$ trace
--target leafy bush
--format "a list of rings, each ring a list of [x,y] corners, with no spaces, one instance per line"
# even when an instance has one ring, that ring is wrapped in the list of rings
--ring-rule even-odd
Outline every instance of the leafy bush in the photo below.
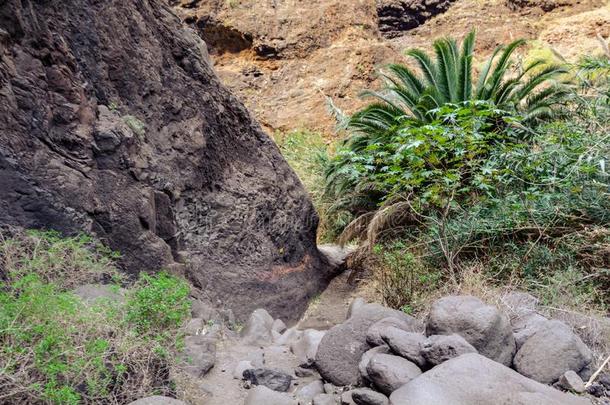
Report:
[[[26,234],[18,232],[0,242],[0,266],[3,280],[0,284],[0,384],[3,388],[0,397],[2,403],[103,404],[126,403],[147,395],[172,393],[169,371],[173,360],[164,354],[174,349],[179,334],[178,329],[188,308],[186,297],[188,293],[185,282],[168,275],[146,276],[129,292],[127,302],[101,300],[87,304],[71,292],[77,280],[91,282],[114,279],[118,281],[118,273],[112,264],[114,254],[89,238],[82,236],[63,238],[54,233],[30,232]],[[61,273],[61,268],[75,271],[75,280],[69,280],[69,274]],[[143,322],[142,316],[151,316],[151,321]],[[150,310],[141,309],[146,303]]]

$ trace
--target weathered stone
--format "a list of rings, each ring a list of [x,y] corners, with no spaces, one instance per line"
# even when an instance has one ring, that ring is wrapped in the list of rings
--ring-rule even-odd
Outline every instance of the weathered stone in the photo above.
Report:
[[[569,370],[560,377],[558,381],[558,385],[562,388],[566,390],[578,393],[583,393],[585,390],[585,385],[583,381],[578,374],[572,370]]]
[[[278,370],[267,369],[263,368],[259,368],[255,369],[248,369],[243,372],[243,377],[254,385],[261,385],[266,387],[275,391],[286,392],[290,387],[292,376]]]
[[[421,374],[421,370],[413,363],[401,357],[385,354],[374,354],[367,366],[367,371],[368,377],[381,392],[388,395]]]
[[[210,301],[233,309],[240,320],[245,320],[252,308],[263,307],[284,320],[297,320],[307,307],[308,299],[326,286],[334,270],[316,247],[317,214],[304,188],[275,145],[240,102],[222,86],[207,55],[206,44],[171,11],[163,0],[150,2],[81,0],[39,1],[26,4],[18,0],[1,1],[3,60],[0,70],[2,92],[0,96],[0,224],[39,229],[54,229],[64,234],[89,233],[101,239],[113,249],[121,252],[120,267],[132,274],[170,268],[188,252],[189,266],[182,266],[197,293],[203,290]]]
[[[372,390],[367,388],[359,388],[351,391],[352,398],[356,405],[388,405],[389,400],[386,396],[381,393]]]
[[[496,308],[485,304],[477,298],[470,296],[448,296],[434,302],[426,322],[426,336],[459,334],[481,354],[510,367],[516,348],[515,341],[508,318]]]
[[[346,319],[346,320],[350,318],[353,314],[356,311],[363,306],[366,305],[366,301],[363,298],[359,297],[357,298],[356,298],[351,302],[347,312]]]
[[[523,316],[534,312],[538,306],[539,300],[530,294],[528,293],[517,291],[513,291],[505,294],[501,297],[501,301],[508,310],[511,317],[518,316]]]
[[[297,393],[297,399],[304,402],[311,402],[315,396],[319,395],[324,393],[324,385],[322,380],[316,380],[300,388]]]
[[[214,366],[216,359],[216,339],[209,338],[201,335],[195,336],[186,336],[184,343],[185,347],[181,357],[181,368],[189,374],[198,378],[203,376]]]
[[[384,346],[377,346],[365,352],[362,356],[358,366],[359,371],[364,381],[369,381],[367,369],[370,360],[375,354],[379,353],[386,354],[390,354],[390,350],[388,346],[382,345]]]
[[[387,308],[377,304],[366,304],[353,313],[351,317],[342,324],[337,325],[326,332],[318,348],[315,364],[322,377],[326,380],[338,386],[357,385],[361,380],[358,365],[363,354],[372,347],[366,341],[366,332],[372,324],[386,317],[393,317],[410,321],[411,317],[401,312]]]
[[[297,340],[301,337],[303,332],[298,330],[295,326],[294,328],[287,329],[281,336],[274,340],[274,344],[282,346],[290,346],[293,342]]]
[[[255,345],[263,345],[270,344],[273,338],[271,332],[274,320],[265,309],[256,309],[250,316],[245,326],[241,332],[242,341],[246,344]]]
[[[315,370],[309,368],[301,367],[300,366],[295,368],[294,372],[297,377],[302,377],[300,378],[306,377],[310,377],[315,375]]]
[[[517,350],[522,346],[524,342],[532,336],[538,331],[542,329],[549,320],[541,315],[532,312],[518,317],[511,322],[516,344]]]
[[[284,332],[287,328],[284,322],[280,319],[275,319],[272,325],[272,331],[278,332],[280,334]]]
[[[447,10],[455,0],[376,0],[379,29],[384,36],[392,38],[402,35],[407,31],[415,28],[434,16]]]
[[[434,366],[438,365],[446,361],[467,353],[477,353],[477,350],[459,335],[454,334],[452,335],[435,335],[428,337],[422,346],[422,354],[429,365]]]
[[[303,365],[311,365],[315,360],[316,355],[320,342],[326,332],[312,329],[306,329],[302,334],[300,338],[292,342],[290,346],[291,350]]]
[[[245,400],[244,405],[297,405],[297,401],[296,401],[286,394],[274,391],[264,386],[259,385],[250,389],[248,394]]]
[[[185,327],[185,331],[186,335],[195,336],[193,335],[198,335],[202,334],[203,330],[203,320],[200,318],[192,318],[187,324]]]
[[[132,402],[127,405],[187,405],[184,401],[178,400],[174,398],[162,396],[150,396],[152,397],[143,398]]]
[[[368,329],[366,337],[369,344],[376,346],[384,345],[385,343],[382,337],[383,332],[387,329],[391,327],[408,332],[420,332],[424,329],[422,323],[414,318],[409,321],[405,319],[400,319],[389,317],[390,318],[385,318],[375,323]]]
[[[500,404],[523,405],[591,405],[590,401],[560,391],[525,377],[513,370],[478,354],[469,353],[447,361],[433,368],[392,393],[390,397],[390,405],[439,405],[460,404],[495,405]]]
[[[407,332],[396,328],[388,328],[381,335],[383,339],[395,353],[414,363],[421,368],[426,367],[426,360],[422,354],[422,346],[426,341],[426,337],[420,333]]]
[[[341,394],[341,405],[356,405],[352,398],[352,391],[346,391]]]
[[[545,327],[526,340],[517,353],[514,359],[514,366],[517,371],[525,376],[546,384],[554,383],[567,371],[571,370],[578,372],[591,363],[592,359],[591,351],[582,341],[567,325],[559,321],[552,320],[547,322]]]

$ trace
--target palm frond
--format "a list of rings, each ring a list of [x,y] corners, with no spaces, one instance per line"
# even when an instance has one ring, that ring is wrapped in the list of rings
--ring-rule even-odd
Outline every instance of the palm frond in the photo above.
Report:
[[[436,78],[437,74],[434,64],[427,54],[421,50],[417,49],[411,49],[406,52],[406,55],[411,57],[416,60],[420,69],[422,72],[424,77],[428,82],[428,86],[437,87],[438,85]]]
[[[472,92],[472,64],[476,33],[473,29],[465,38],[463,42],[461,54],[459,57],[459,66],[458,87],[457,94],[460,101],[465,101],[470,100]]]

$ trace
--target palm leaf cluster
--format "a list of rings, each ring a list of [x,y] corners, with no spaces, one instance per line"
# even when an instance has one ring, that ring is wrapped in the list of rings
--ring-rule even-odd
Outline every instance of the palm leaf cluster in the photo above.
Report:
[[[542,60],[533,61],[519,72],[515,71],[513,56],[515,51],[526,42],[519,39],[506,46],[498,47],[482,68],[475,83],[473,72],[473,60],[476,32],[472,31],[465,37],[460,48],[454,38],[444,38],[436,40],[433,45],[434,53],[432,57],[420,49],[410,49],[406,53],[414,62],[417,69],[401,64],[390,64],[383,76],[386,80],[386,86],[380,91],[368,91],[362,94],[377,100],[351,116],[347,126],[354,132],[369,136],[390,130],[404,124],[405,120],[426,123],[434,119],[434,111],[443,105],[450,103],[456,104],[471,100],[483,100],[495,103],[499,108],[522,113],[526,122],[553,117],[555,112],[555,106],[559,105],[568,93],[567,88],[556,80],[568,70],[562,65],[548,64]]]

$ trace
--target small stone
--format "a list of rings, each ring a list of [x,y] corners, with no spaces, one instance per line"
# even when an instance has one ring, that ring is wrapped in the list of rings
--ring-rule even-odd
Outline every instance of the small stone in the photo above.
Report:
[[[300,338],[292,342],[290,346],[292,351],[301,363],[301,365],[310,365],[314,363],[319,344],[326,332],[312,329],[307,329],[302,334]]]
[[[373,346],[378,346],[386,344],[382,337],[383,333],[389,328],[391,327],[408,332],[417,332],[422,330],[423,326],[419,321],[414,318],[412,320],[400,319],[392,317],[387,317],[373,324],[368,330],[366,336],[367,342]]]
[[[311,369],[303,367],[296,367],[294,371],[296,376],[301,378],[308,377],[315,375],[315,371]]]
[[[296,329],[298,328],[294,327],[293,328],[287,329],[281,336],[276,339],[274,339],[274,344],[278,345],[289,346],[295,341],[299,339],[301,336],[303,332]]]
[[[316,395],[324,393],[324,386],[322,380],[316,380],[299,389],[297,394],[297,398],[306,402],[311,401]]]
[[[349,319],[354,313],[356,311],[367,303],[366,302],[363,298],[358,297],[353,300],[350,304],[347,314],[346,319]]]
[[[181,357],[181,367],[184,371],[193,376],[198,378],[203,376],[214,366],[216,358],[216,340],[205,337],[201,335],[191,336],[186,337],[184,343],[185,347]]]
[[[330,383],[325,383],[324,386],[324,390],[326,394],[338,394],[340,391],[339,387],[337,387],[334,385]]]
[[[583,381],[577,373],[572,370],[569,370],[562,375],[558,381],[558,385],[562,388],[566,390],[578,393],[583,393],[585,390],[585,385]]]
[[[341,405],[356,405],[352,397],[352,391],[347,391],[341,394]]]
[[[290,387],[293,377],[281,371],[277,370],[261,368],[256,369],[249,369],[244,371],[243,374],[244,379],[251,381],[255,385],[261,385],[266,387],[275,391],[286,392]]]
[[[367,388],[359,388],[351,391],[352,395],[352,398],[356,405],[389,405],[389,399],[383,394]]]

